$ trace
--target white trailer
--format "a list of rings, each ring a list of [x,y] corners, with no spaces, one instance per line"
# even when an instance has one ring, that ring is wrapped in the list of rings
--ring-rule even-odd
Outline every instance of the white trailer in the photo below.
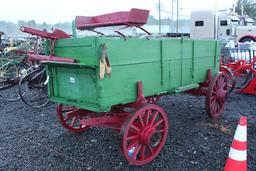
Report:
[[[191,38],[202,39],[218,39],[224,41],[235,40],[236,42],[255,41],[256,41],[256,26],[252,25],[253,21],[251,18],[239,17],[240,16],[224,13],[220,13],[222,14],[217,15],[213,12],[209,11],[195,11],[191,13],[191,29],[190,34]]]

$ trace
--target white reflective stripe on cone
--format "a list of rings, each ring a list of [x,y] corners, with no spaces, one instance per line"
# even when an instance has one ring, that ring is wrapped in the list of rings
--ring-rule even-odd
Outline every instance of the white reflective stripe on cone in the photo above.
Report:
[[[231,159],[238,161],[246,161],[247,157],[247,150],[244,150],[240,151],[242,150],[237,150],[231,147],[230,149],[229,156]]]
[[[235,133],[234,139],[241,142],[246,142],[247,140],[247,126],[243,126],[239,125],[238,126]]]

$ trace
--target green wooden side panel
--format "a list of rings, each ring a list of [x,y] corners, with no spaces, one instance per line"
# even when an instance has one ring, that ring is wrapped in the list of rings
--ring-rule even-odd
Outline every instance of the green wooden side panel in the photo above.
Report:
[[[154,39],[149,39],[129,38],[125,40],[117,37],[101,37],[99,38],[88,37],[84,38],[77,38],[58,40],[56,44],[55,54],[58,56],[73,57],[79,60],[79,64],[68,64],[51,62],[47,63],[49,78],[49,95],[52,100],[56,102],[63,103],[98,112],[110,111],[112,105],[123,104],[135,101],[137,94],[137,82],[142,80],[143,86],[143,95],[149,96],[161,93],[173,93],[186,90],[189,88],[195,88],[200,83],[205,81],[208,69],[212,69],[214,75],[219,69],[219,60],[220,52],[218,42],[207,40],[175,39],[170,38]],[[107,53],[112,69],[111,77],[106,76],[103,80],[99,80],[99,62],[101,55],[101,45],[106,43]]]
[[[135,101],[137,94],[137,83],[139,80],[142,81],[144,88],[143,88],[145,96],[157,94],[160,91],[164,91],[164,90],[161,84],[161,75],[160,58],[159,54],[161,53],[160,39],[156,39],[151,41],[144,39],[131,39],[125,40],[118,38],[114,39],[108,38],[102,38],[98,44],[107,44],[107,52],[110,62],[112,66],[112,71],[111,78],[106,78],[99,82],[101,89],[101,103],[109,105],[113,104],[126,103]]]
[[[96,110],[101,108],[98,101],[98,90],[97,85],[96,70],[94,69],[78,65],[63,64],[57,63],[47,63],[47,69],[49,77],[49,82],[48,91],[49,96],[52,100],[57,102],[62,103],[68,104],[76,106],[78,105],[83,107],[88,106],[85,108],[92,110]]]
[[[97,43],[96,38],[90,37],[92,38],[76,38],[64,39],[56,41],[56,44],[54,49],[54,53],[56,56],[74,58],[76,59],[80,62],[78,63],[82,63],[88,66],[95,66],[98,64],[98,60],[97,59],[98,55],[96,50],[98,47]]]

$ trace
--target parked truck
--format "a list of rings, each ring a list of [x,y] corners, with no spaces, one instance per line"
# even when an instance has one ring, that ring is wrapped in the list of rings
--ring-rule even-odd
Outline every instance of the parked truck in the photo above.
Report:
[[[221,13],[217,16],[214,12],[208,11],[195,11],[191,13],[191,35],[190,33],[191,38],[198,39],[216,39],[226,42],[224,41],[234,40],[237,42],[241,42],[252,41],[256,42],[256,27],[254,24],[253,26],[254,20],[247,16],[238,16],[237,14],[227,13]]]

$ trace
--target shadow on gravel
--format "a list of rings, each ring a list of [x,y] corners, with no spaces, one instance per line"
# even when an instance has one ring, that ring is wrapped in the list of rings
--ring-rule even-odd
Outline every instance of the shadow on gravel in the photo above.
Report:
[[[223,169],[229,150],[233,138],[233,134],[240,116],[244,115],[248,117],[248,160],[249,170],[256,170],[256,145],[256,138],[255,134],[256,130],[256,96],[233,93],[227,101],[224,112],[220,119],[216,121],[209,119],[205,111],[205,101],[204,97],[196,97],[184,94],[163,97],[158,103],[168,113],[170,125],[168,138],[163,150],[157,158],[153,162],[146,166],[142,167],[137,167],[129,166],[122,156],[119,147],[119,135],[112,130],[100,128],[92,128],[81,134],[73,134],[64,129],[57,120],[55,108],[55,104],[51,103],[45,107],[37,110],[28,108],[20,101],[9,103],[0,103],[1,110],[0,115],[0,170],[100,170],[104,171],[109,170],[165,170],[178,171],[182,170],[197,171],[217,171]]]

